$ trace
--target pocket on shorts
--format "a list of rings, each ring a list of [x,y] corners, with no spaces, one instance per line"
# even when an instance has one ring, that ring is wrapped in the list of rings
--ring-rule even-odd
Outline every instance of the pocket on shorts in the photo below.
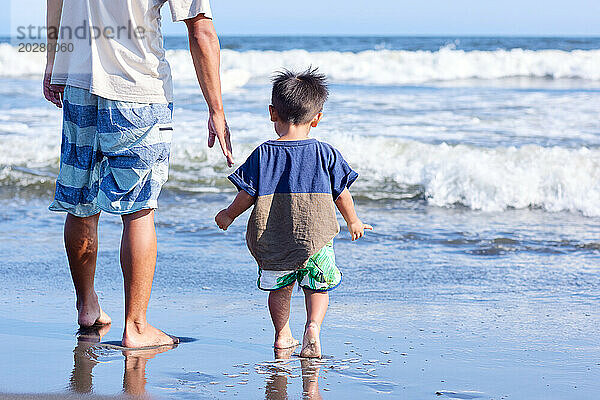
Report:
[[[98,123],[104,127],[99,132],[100,149],[107,162],[102,174],[100,190],[106,198],[107,206],[119,212],[130,208],[135,209],[148,204],[154,207],[162,186],[166,182],[168,175],[168,166],[172,134],[171,107],[166,104],[143,104],[106,101],[101,114],[103,121]]]

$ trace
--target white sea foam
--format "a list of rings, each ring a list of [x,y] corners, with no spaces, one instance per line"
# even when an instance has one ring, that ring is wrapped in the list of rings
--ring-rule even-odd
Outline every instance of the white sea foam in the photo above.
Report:
[[[44,71],[45,62],[46,62],[44,53],[35,52],[19,52],[17,47],[12,46],[6,43],[0,43],[0,78],[23,78],[40,79]],[[188,51],[178,50],[169,52],[170,63],[174,79],[196,79],[191,58]],[[232,69],[223,69],[222,74],[222,87],[225,92],[245,85],[250,77],[247,71]]]
[[[565,211],[578,212],[588,216],[600,216],[600,149],[530,146],[485,148],[474,146],[440,144],[436,145],[390,138],[335,135],[323,138],[338,148],[349,162],[361,175],[353,189],[355,193],[374,199],[391,198],[424,197],[430,205],[445,207],[462,205],[475,210],[490,211],[500,211],[512,208],[540,208],[550,211]],[[180,167],[171,175],[185,186],[211,184],[224,176],[222,156],[216,151],[207,152],[203,141],[198,139],[191,142],[178,142],[174,144],[172,160]],[[243,161],[253,147],[237,145],[237,159]],[[202,183],[195,181],[200,176],[204,178]]]
[[[539,207],[551,211],[576,211],[588,216],[600,216],[600,149],[574,148],[532,146],[484,148],[464,145],[431,144],[382,138],[352,138],[341,139],[341,135],[333,142],[365,179],[364,188],[368,190],[367,197],[387,197],[377,192],[380,187],[384,191],[396,192],[398,186],[416,185],[422,189],[424,196],[430,204],[438,206],[449,206],[460,204],[476,210],[499,211],[509,208]]]
[[[391,90],[383,93],[377,88],[362,90],[360,96],[343,91],[332,95],[332,110],[327,110],[326,129],[313,132],[340,149],[361,177],[352,190],[361,196],[373,198],[425,198],[430,204],[445,207],[461,204],[475,210],[498,211],[510,208],[538,207],[551,211],[569,211],[600,217],[600,150],[597,137],[597,95],[586,92],[494,92],[468,91],[446,96],[437,91]],[[362,84],[390,83],[395,84],[440,80],[521,76],[583,79],[600,81],[600,50],[580,51],[482,51],[464,52],[445,47],[437,52],[409,52],[382,50],[358,53],[289,51],[223,51],[223,87],[228,90],[243,86],[250,81],[264,81],[276,68],[318,65],[335,81]],[[58,171],[60,116],[56,109],[40,106],[39,82],[6,80],[0,91],[8,97],[14,96],[21,106],[3,110],[0,114],[0,187],[28,189],[33,184],[50,191],[53,173]],[[225,178],[227,172],[219,149],[208,150],[205,143],[206,117],[199,109],[180,107],[176,113],[177,134],[173,144],[169,188],[195,192],[233,189]],[[262,111],[267,101],[263,88],[249,88],[231,96],[228,118],[235,135],[234,144],[238,163],[273,130]],[[44,60],[40,54],[18,53],[9,44],[0,44],[0,77],[40,78]],[[168,52],[179,95],[197,85],[189,54],[182,50]],[[453,144],[433,144],[445,139]]]
[[[353,190],[358,195],[374,199],[417,197],[424,198],[431,205],[449,207],[459,204],[475,210],[500,211],[510,208],[536,207],[551,211],[568,211],[581,213],[587,216],[600,216],[600,149],[582,147],[576,148],[529,146],[485,148],[465,145],[431,144],[380,137],[332,135],[324,138],[337,147],[361,176]],[[167,187],[193,192],[201,192],[232,189],[223,177],[228,173],[219,149],[206,149],[205,138],[180,132],[172,150],[170,180]],[[0,152],[3,156],[0,165],[0,186],[22,187],[53,182],[49,171],[56,173],[58,165],[59,144],[57,139],[32,141],[30,135],[14,136],[0,140]],[[256,143],[236,144],[236,156],[238,163],[244,160]]]
[[[222,50],[223,87],[227,90],[245,85],[251,79],[265,79],[275,70],[283,67],[294,68],[303,68],[311,64],[319,67],[335,82],[366,84],[415,84],[433,81],[448,81],[466,79],[493,79],[517,77],[600,80],[600,50],[575,50],[571,51],[551,50],[525,50],[521,49],[486,51],[466,51],[445,47],[437,51],[372,50],[355,53],[331,51],[311,52],[304,50],[274,51],[250,51],[240,52],[227,49]],[[18,53],[17,48],[7,44],[0,44],[0,77],[38,77],[43,70],[44,56],[39,53]],[[195,80],[195,75],[188,50],[171,50],[167,52],[175,80]]]
[[[333,81],[367,84],[412,84],[433,81],[444,81],[475,78],[490,79],[511,77],[578,78],[593,80],[600,80],[600,50],[566,52],[557,50],[530,51],[521,49],[488,51],[466,51],[443,48],[436,52],[421,51],[377,50],[356,53],[331,51],[323,52],[308,52],[304,50],[294,50],[281,52],[265,51],[250,51],[242,53],[223,50],[223,67],[227,68],[246,69],[252,76],[267,76],[275,69],[283,67],[303,68],[310,64],[320,67]]]

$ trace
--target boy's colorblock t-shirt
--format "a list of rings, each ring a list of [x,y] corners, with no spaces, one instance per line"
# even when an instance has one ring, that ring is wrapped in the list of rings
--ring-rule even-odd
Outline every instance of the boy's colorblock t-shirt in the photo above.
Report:
[[[256,198],[254,208],[248,221],[246,237],[248,248],[260,267],[265,270],[294,270],[303,266],[311,256],[317,252],[339,232],[334,203],[338,196],[357,179],[358,174],[351,169],[338,150],[327,144],[314,139],[292,141],[270,140],[257,147],[248,158],[229,178],[236,187]]]

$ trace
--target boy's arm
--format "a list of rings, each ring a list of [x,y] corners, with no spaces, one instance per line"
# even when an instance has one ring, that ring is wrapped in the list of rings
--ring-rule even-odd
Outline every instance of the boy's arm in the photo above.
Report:
[[[209,118],[208,125],[209,133],[208,146],[212,148],[217,138],[229,167],[234,163],[229,129],[225,117],[221,93],[220,69],[220,49],[219,40],[213,25],[212,20],[201,14],[193,18],[185,20],[188,32],[190,50],[198,81],[209,109]]]
[[[62,107],[62,94],[64,90],[64,86],[54,85],[51,84],[51,78],[56,51],[57,40],[62,11],[63,1],[61,0],[47,0],[47,13],[46,17],[47,35],[46,55],[47,59],[44,75],[43,84],[43,92],[46,99],[54,104],[58,107]]]
[[[355,210],[353,199],[347,187],[339,196],[335,202],[338,209],[344,218],[346,222],[353,241],[363,236],[365,229],[373,230],[372,226],[363,223],[358,217]]]
[[[255,202],[255,198],[251,196],[244,190],[240,190],[234,200],[228,208],[222,210],[216,215],[215,220],[220,229],[226,230],[236,218],[252,206]]]

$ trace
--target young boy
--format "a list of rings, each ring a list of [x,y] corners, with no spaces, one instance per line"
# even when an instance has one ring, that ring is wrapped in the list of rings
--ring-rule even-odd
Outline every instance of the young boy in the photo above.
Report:
[[[316,127],[322,118],[322,109],[328,95],[325,76],[310,68],[300,74],[285,70],[276,74],[273,80],[272,103],[269,107],[270,116],[279,139],[267,141],[254,150],[245,163],[228,177],[240,192],[228,208],[220,211],[215,218],[217,225],[224,230],[243,212],[254,205],[247,227],[246,239],[248,247],[259,266],[258,288],[269,292],[268,306],[275,329],[275,349],[296,347],[300,343],[293,337],[289,326],[290,298],[296,280],[304,292],[307,316],[300,357],[321,357],[320,328],[328,306],[328,292],[340,283],[342,276],[335,263],[332,241],[339,231],[334,203],[344,217],[353,241],[364,235],[364,230],[373,228],[361,222],[355,211],[352,197],[347,189],[359,176],[350,167],[339,152],[330,145],[309,137],[310,127]]]

